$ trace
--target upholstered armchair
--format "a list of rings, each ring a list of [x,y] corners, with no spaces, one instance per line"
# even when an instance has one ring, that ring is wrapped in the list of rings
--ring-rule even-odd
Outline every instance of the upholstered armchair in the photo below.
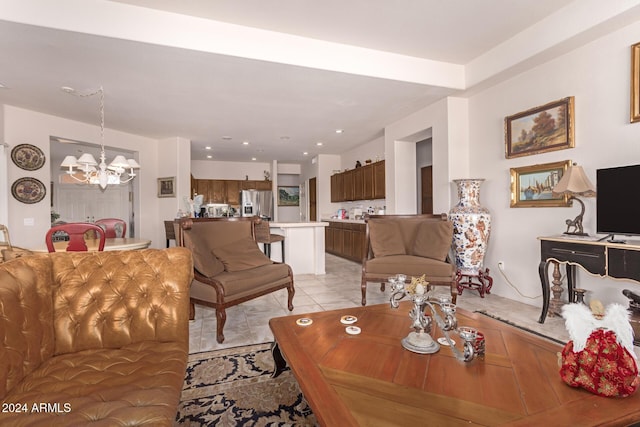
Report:
[[[191,318],[194,318],[194,303],[215,308],[217,321],[217,341],[221,344],[224,340],[223,330],[226,320],[226,308],[233,306],[278,290],[286,288],[288,293],[288,310],[293,310],[294,283],[292,270],[287,264],[273,262],[260,251],[255,239],[255,221],[260,220],[251,216],[242,218],[185,218],[180,220],[177,238],[177,245],[187,247],[192,251],[194,263],[194,279],[190,290],[191,304]]]
[[[456,302],[457,292],[455,277],[456,268],[450,259],[449,254],[453,239],[453,226],[444,213],[440,215],[372,215],[367,218],[365,254],[362,264],[362,277],[361,282],[362,306],[366,305],[366,287],[368,282],[376,282],[380,284],[383,292],[388,278],[397,274],[406,274],[408,282],[412,277],[419,277],[424,274],[430,289],[434,286],[446,286],[450,288],[452,302]]]

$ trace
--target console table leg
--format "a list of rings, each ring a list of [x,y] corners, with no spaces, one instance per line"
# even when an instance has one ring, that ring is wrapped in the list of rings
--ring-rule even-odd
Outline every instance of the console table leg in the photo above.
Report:
[[[272,356],[274,360],[274,364],[275,366],[274,371],[271,376],[272,378],[276,378],[283,372],[284,372],[287,365],[286,361],[282,355],[279,348],[278,344],[274,341],[271,347]]]
[[[553,297],[550,302],[549,313],[550,316],[560,316],[561,309],[564,304],[561,299],[561,295],[563,291],[559,263],[555,261],[550,261],[553,263],[552,284],[551,290],[553,293]]]
[[[539,274],[542,288],[543,302],[542,310],[538,323],[544,323],[549,309],[550,289],[548,279],[548,268],[549,262],[542,260],[539,265]]]

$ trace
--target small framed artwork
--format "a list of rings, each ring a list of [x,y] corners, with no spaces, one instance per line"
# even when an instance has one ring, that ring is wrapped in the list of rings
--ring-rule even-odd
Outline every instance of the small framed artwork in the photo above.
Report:
[[[278,206],[299,206],[299,186],[278,186]]]
[[[552,191],[568,168],[571,166],[571,160],[557,162],[510,169],[511,179],[511,196],[510,207],[566,207],[571,206],[568,195],[554,195]]]
[[[162,178],[158,178],[158,184],[157,197],[161,198],[168,197],[176,197],[175,180],[177,179],[174,177],[166,177]]]
[[[631,46],[631,97],[630,122],[640,122],[640,42]]]
[[[574,97],[567,97],[505,118],[505,158],[512,158],[571,148],[574,148]]]

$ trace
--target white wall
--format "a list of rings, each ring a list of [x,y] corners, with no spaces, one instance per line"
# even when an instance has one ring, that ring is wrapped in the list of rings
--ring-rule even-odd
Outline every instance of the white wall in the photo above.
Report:
[[[421,173],[421,169],[425,167],[433,165],[432,146],[432,137],[416,143],[416,184],[417,194],[416,192],[417,213],[421,213],[421,196],[422,192]]]
[[[448,212],[455,193],[451,179],[466,177],[468,166],[468,132],[457,128],[466,128],[468,123],[467,99],[449,97],[437,102],[387,126],[385,130],[385,153],[387,213],[417,213],[415,172],[415,143],[422,139],[416,136],[430,133],[432,137],[434,212]]]
[[[88,141],[94,140],[99,133],[99,127],[6,105],[4,105],[4,140],[12,147],[21,143],[28,143],[38,146],[44,153],[47,159],[44,167],[35,171],[24,171],[9,161],[8,174],[9,185],[19,178],[27,176],[37,178],[49,189],[51,174],[49,167],[50,155],[50,136],[54,135],[75,140]],[[139,194],[137,198],[143,208],[138,210],[135,222],[136,236],[152,239],[152,247],[164,247],[164,232],[158,216],[158,200],[156,196],[156,179],[158,175],[158,142],[154,140],[105,128],[105,144],[111,146],[138,152],[141,168],[133,183]],[[10,197],[8,204],[9,227],[13,244],[24,248],[44,246],[44,237],[50,226],[50,199],[48,194],[41,202],[33,204],[24,204]],[[25,225],[25,220],[33,219],[33,225]]]
[[[276,187],[274,194],[274,201],[277,211],[277,215],[276,217],[278,222],[299,222],[300,218],[301,206],[278,206],[278,196],[277,192],[278,190]],[[284,174],[278,173],[278,186],[286,186],[299,187],[300,183],[300,175],[296,174]]]
[[[191,173],[195,179],[218,179],[243,180],[247,178],[250,180],[264,180],[264,170],[268,171],[273,178],[272,166],[270,163],[260,162],[232,162],[195,160],[191,162]]]
[[[158,216],[161,221],[172,220],[177,216],[178,210],[186,210],[185,198],[192,199],[190,178],[191,166],[191,153],[190,146],[191,142],[187,139],[174,137],[159,141],[159,145],[163,148],[159,151],[158,162],[158,169],[161,175],[157,178],[166,177],[176,177],[176,197],[158,198]],[[156,236],[156,239],[166,237],[162,227],[162,236]]]
[[[574,217],[580,211],[577,204],[570,208],[509,208],[510,182],[510,168],[567,160],[577,161],[595,185],[595,169],[640,163],[640,124],[629,124],[630,45],[640,41],[640,23],[637,22],[516,77],[498,84],[474,96],[469,99],[469,133],[472,137],[469,149],[469,176],[487,179],[481,188],[481,203],[492,211],[493,223],[485,264],[491,269],[494,282],[492,293],[540,306],[542,297],[531,299],[522,296],[508,285],[497,269],[497,261],[505,261],[507,276],[521,293],[530,297],[541,296],[541,286],[537,271],[539,260],[539,242],[536,237],[563,233],[565,219]],[[575,148],[513,159],[504,159],[504,117],[566,96],[575,96]],[[627,300],[620,293],[625,287],[640,293],[640,285],[634,282],[595,278],[578,269],[578,285],[588,290],[587,300],[595,296],[606,304],[615,301],[627,304]],[[595,234],[595,199],[583,199],[586,205],[584,222],[585,232]],[[637,182],[629,186],[630,201],[638,195]]]

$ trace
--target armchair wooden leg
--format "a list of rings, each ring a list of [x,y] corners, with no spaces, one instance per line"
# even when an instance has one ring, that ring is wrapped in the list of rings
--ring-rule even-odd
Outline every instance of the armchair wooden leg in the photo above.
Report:
[[[195,318],[195,307],[193,302],[190,302],[189,316],[189,320],[194,320]]]
[[[362,302],[361,300],[362,307],[366,305],[366,288],[367,284],[366,280],[363,279],[361,285]]]
[[[225,308],[216,308],[217,328],[217,342],[219,343],[223,343],[224,339],[223,329],[226,322],[226,313]]]
[[[294,307],[293,304],[293,299],[295,294],[295,290],[293,284],[291,284],[291,285],[287,287],[288,297],[288,310],[291,311],[292,311]]]

